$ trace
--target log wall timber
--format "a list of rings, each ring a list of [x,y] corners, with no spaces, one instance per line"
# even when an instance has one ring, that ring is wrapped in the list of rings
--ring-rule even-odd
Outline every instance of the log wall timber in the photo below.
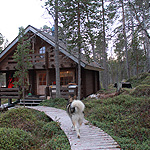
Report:
[[[35,54],[30,54],[30,58],[29,61],[32,62],[33,68],[30,69],[42,69],[51,68],[55,68],[54,53],[55,52],[46,52],[45,54],[33,53]],[[13,58],[13,54],[9,56],[4,59],[2,63],[1,61],[1,67],[0,69],[4,71],[9,70],[16,70],[16,66],[17,62],[15,62]],[[71,60],[71,59],[66,57],[64,54],[60,53],[59,56],[60,64],[60,68],[71,68],[76,66],[76,63]]]
[[[28,61],[32,62],[33,66],[34,67],[30,69],[38,69],[55,68],[54,51],[54,47],[50,45],[46,42],[37,36],[36,35],[36,39],[34,36],[34,47],[32,43],[31,50],[33,47],[33,54],[30,54],[30,60]],[[17,48],[17,44],[15,44],[7,54],[7,55],[3,56],[6,58],[2,58],[0,69],[0,70],[4,71],[11,70],[16,70],[16,66],[17,62],[14,61],[13,57],[14,53]],[[65,55],[63,53],[59,52],[60,68],[66,68],[75,67],[75,65],[76,63]],[[41,47],[45,47],[46,53],[40,53],[40,48],[43,48]]]

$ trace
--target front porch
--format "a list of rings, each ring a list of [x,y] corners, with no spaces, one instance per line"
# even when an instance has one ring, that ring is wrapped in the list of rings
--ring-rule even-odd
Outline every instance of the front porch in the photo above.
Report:
[[[45,88],[45,95],[41,96],[29,94],[26,94],[29,92],[25,91],[26,95],[25,93],[25,98],[23,99],[21,94],[20,93],[19,88],[0,88],[0,108],[1,106],[1,101],[4,99],[8,99],[8,103],[7,108],[12,107],[16,104],[22,105],[25,106],[36,106],[40,104],[40,102],[41,102],[46,99],[56,98],[56,87],[54,86],[50,86]],[[61,86],[60,90],[61,94],[61,98],[63,98],[67,100],[70,98],[68,97],[73,97],[77,95],[77,87],[75,85],[71,85],[67,87],[63,87]],[[13,102],[12,103],[12,98],[14,101],[14,99],[17,101]]]

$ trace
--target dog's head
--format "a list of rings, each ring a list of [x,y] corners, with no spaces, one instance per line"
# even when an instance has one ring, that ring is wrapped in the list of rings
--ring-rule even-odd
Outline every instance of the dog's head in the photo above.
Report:
[[[69,95],[69,99],[68,102],[71,103],[74,101],[72,100],[76,100],[76,95]]]

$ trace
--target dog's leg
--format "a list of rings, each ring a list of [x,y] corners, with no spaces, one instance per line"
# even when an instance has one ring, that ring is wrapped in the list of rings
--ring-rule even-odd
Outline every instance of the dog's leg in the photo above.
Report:
[[[74,124],[72,127],[75,132],[75,129]]]
[[[77,135],[78,138],[80,138],[80,133],[79,128],[77,123],[74,123],[74,125]]]
[[[72,119],[71,117],[71,119],[73,126],[72,127],[75,132],[75,124]]]

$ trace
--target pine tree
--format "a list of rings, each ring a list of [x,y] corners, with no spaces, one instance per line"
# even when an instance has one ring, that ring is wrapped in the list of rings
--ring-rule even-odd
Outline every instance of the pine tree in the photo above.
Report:
[[[65,0],[61,1],[58,1],[59,22],[64,30],[64,34],[66,38],[67,47],[70,53],[76,53],[78,58],[78,97],[80,100],[81,86],[81,67],[80,63],[83,50],[84,51],[89,61],[90,61],[89,56],[90,52],[91,54],[91,48],[89,51],[89,44],[92,44],[93,46],[94,40],[94,35],[96,27],[97,24],[95,23],[96,17],[97,16],[95,11],[97,11],[97,9],[95,9],[97,3],[96,1],[88,0],[87,1],[81,0],[76,1],[76,0],[71,1]],[[52,16],[54,16],[54,1],[52,0],[46,3],[50,5],[49,9],[47,6],[47,8]]]
[[[21,91],[23,95],[23,100],[25,96],[25,87],[28,86],[28,81],[27,83],[28,75],[28,69],[32,67],[32,65],[30,61],[29,62],[30,57],[29,54],[33,51],[29,48],[31,48],[30,41],[30,40],[27,34],[25,34],[25,31],[23,27],[20,27],[19,30],[18,43],[17,48],[13,56],[14,60],[15,61],[17,62],[16,66],[16,70],[14,75],[14,79],[15,78],[19,80],[14,82],[14,83],[16,87],[21,87]]]
[[[150,68],[150,35],[148,31],[149,31],[150,27],[150,22],[149,24],[150,20],[149,22],[150,15],[149,0],[130,0],[128,3],[128,5],[132,12],[133,17],[135,21],[133,22],[136,22],[136,26],[139,32],[141,32],[143,37],[141,38],[144,38],[140,40],[143,40],[144,49],[146,53],[146,61],[145,65],[147,70],[146,71]],[[142,36],[140,35],[139,35],[140,37]]]
[[[125,50],[126,60],[126,65],[128,80],[130,77],[130,70],[129,66],[128,53],[127,39],[126,32],[126,27],[125,14],[124,1],[125,0],[120,0],[122,11],[122,23],[123,29],[124,43]]]
[[[60,98],[61,95],[60,90],[60,76],[59,61],[59,48],[58,44],[59,46],[58,39],[58,0],[55,0],[55,35],[54,33],[55,37],[55,68],[56,72],[55,70],[56,74],[56,98]]]
[[[58,16],[60,12],[60,6],[59,2],[61,1],[58,0],[49,0],[45,2],[45,7],[49,14],[54,18],[55,28],[54,34],[55,38],[55,51],[54,49],[55,57],[55,66],[56,82],[56,98],[59,98],[61,96],[60,89],[60,76],[59,61],[59,43],[58,38],[59,40],[58,35],[59,37],[58,32],[58,28],[59,20]]]

